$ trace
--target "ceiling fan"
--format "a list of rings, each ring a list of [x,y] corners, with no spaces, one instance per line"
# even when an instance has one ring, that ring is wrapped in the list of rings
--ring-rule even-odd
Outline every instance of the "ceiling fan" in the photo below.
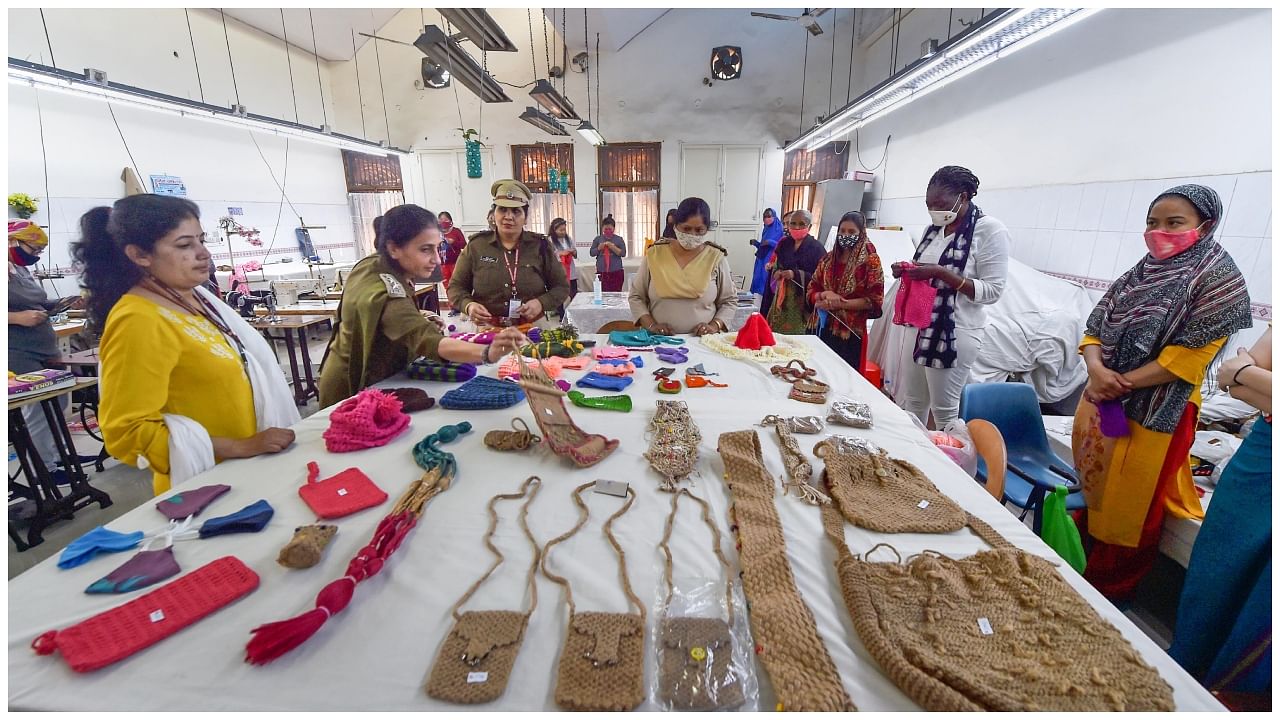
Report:
[[[800,21],[810,33],[815,36],[822,34],[824,32],[816,19],[831,10],[827,9],[805,9],[803,13],[799,16],[787,16],[769,13],[751,12],[752,16],[776,20],[793,21]]]

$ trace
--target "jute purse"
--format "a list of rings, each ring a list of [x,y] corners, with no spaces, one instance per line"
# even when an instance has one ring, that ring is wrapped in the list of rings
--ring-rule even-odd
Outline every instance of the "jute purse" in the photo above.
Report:
[[[541,479],[532,475],[521,486],[517,493],[495,495],[488,504],[490,523],[484,542],[496,558],[488,571],[468,589],[452,608],[455,624],[445,639],[432,667],[425,690],[433,698],[461,704],[475,704],[493,701],[503,694],[522,643],[528,622],[537,604],[535,574],[540,558],[540,551],[527,523],[528,509],[541,486]],[[513,500],[527,497],[519,516],[521,527],[534,549],[533,562],[528,572],[529,608],[525,611],[492,610],[459,612],[461,608],[506,559],[491,542],[499,519],[494,508],[498,500]]]
[[[580,711],[622,711],[634,709],[644,700],[643,664],[644,646],[644,609],[631,587],[626,570],[625,554],[611,532],[611,524],[632,506],[636,498],[635,490],[628,487],[626,503],[604,523],[603,532],[617,554],[622,587],[630,603],[637,609],[635,613],[580,612],[576,609],[569,580],[550,571],[547,565],[551,548],[573,536],[587,522],[589,511],[582,498],[582,492],[596,483],[590,482],[575,488],[573,496],[580,513],[580,520],[572,529],[548,543],[542,556],[542,571],[549,579],[563,586],[570,615],[567,633],[559,664],[555,692],[555,701],[562,709]]]
[[[732,665],[733,647],[731,626],[734,616],[730,567],[721,550],[719,530],[711,519],[709,505],[683,487],[672,496],[671,510],[660,547],[665,557],[664,576],[667,588],[663,617],[659,623],[658,694],[663,705],[674,710],[704,710],[731,709],[742,704],[744,700],[742,681]],[[725,593],[728,622],[718,617],[673,617],[668,613],[674,592],[672,554],[668,545],[681,495],[687,495],[701,506],[703,520],[711,530],[714,552],[724,569],[726,578]]]

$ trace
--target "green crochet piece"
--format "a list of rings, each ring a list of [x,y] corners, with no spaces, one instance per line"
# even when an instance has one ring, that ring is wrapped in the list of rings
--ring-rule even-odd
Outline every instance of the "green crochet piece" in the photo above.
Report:
[[[581,391],[571,390],[567,394],[572,403],[579,407],[628,412],[632,411],[632,399],[627,395],[619,395],[595,397],[587,397]]]
[[[645,329],[641,328],[634,330],[617,330],[609,332],[609,342],[614,345],[629,347],[642,347],[668,344],[673,345],[683,345],[685,341],[681,338],[651,333]]]
[[[526,357],[541,358],[556,356],[568,358],[577,356],[585,350],[585,346],[576,340],[569,339],[562,341],[544,341],[534,344],[525,345],[520,349],[520,354]]]

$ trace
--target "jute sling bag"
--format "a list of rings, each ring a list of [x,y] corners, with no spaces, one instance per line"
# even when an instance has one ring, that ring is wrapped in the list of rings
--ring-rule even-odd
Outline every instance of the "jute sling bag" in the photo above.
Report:
[[[718,450],[724,463],[727,483],[733,498],[732,515],[739,541],[739,557],[744,587],[751,610],[750,619],[759,657],[769,675],[781,709],[801,711],[846,711],[855,709],[845,690],[831,657],[817,632],[813,615],[799,594],[787,555],[781,522],[774,504],[774,481],[763,464],[758,436],[752,429],[721,434],[718,441]]]
[[[672,496],[671,509],[660,546],[665,558],[664,576],[667,587],[663,617],[659,625],[660,652],[659,663],[659,695],[663,704],[675,710],[701,710],[730,709],[742,704],[744,697],[740,677],[731,669],[733,652],[731,627],[734,620],[734,612],[730,566],[721,549],[721,536],[710,515],[710,506],[703,500],[682,487]],[[728,622],[717,617],[671,617],[668,612],[674,591],[673,574],[673,561],[669,543],[676,516],[679,498],[685,494],[701,506],[702,519],[711,531],[714,553],[725,571],[725,594]]]
[[[1146,664],[1130,644],[1070,587],[1050,562],[1014,547],[984,523],[969,515],[968,525],[996,548],[957,561],[930,550],[897,563],[868,562],[866,556],[887,545],[881,543],[863,556],[853,556],[844,540],[844,518],[866,516],[849,502],[866,502],[872,495],[841,492],[838,486],[828,485],[835,504],[821,507],[823,528],[837,552],[836,568],[840,587],[855,628],[868,652],[901,690],[928,711],[1040,711],[1173,710],[1172,691],[1154,669]],[[892,496],[871,505],[891,518],[910,509],[892,508]],[[826,455],[829,474],[833,455],[829,447]]]
[[[555,701],[562,709],[588,711],[623,711],[633,709],[644,700],[643,668],[645,616],[643,607],[631,587],[626,570],[625,554],[610,530],[612,523],[629,510],[636,498],[635,490],[628,486],[626,503],[604,523],[603,531],[618,557],[622,588],[630,603],[638,610],[634,613],[577,612],[568,580],[551,572],[547,565],[552,547],[570,538],[586,523],[590,512],[582,498],[582,492],[596,483],[588,482],[575,489],[573,496],[580,513],[579,522],[566,533],[550,541],[543,552],[542,571],[551,580],[563,586],[570,613],[567,635],[560,659],[555,694]]]
[[[490,522],[484,543],[495,556],[495,560],[486,573],[467,590],[450,611],[456,622],[439,650],[426,685],[426,692],[430,697],[455,703],[472,704],[494,701],[503,694],[515,660],[521,646],[528,621],[537,605],[535,575],[541,553],[527,523],[528,509],[541,487],[541,479],[531,475],[516,493],[495,495],[488,503]],[[527,497],[519,514],[520,526],[535,551],[528,575],[529,607],[527,611],[492,610],[459,612],[461,608],[506,559],[492,541],[498,522],[495,506],[499,500],[513,500]]]

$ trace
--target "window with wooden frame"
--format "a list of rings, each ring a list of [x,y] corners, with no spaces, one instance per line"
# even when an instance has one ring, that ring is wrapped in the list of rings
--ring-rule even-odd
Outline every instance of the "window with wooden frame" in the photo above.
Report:
[[[574,170],[574,149],[571,143],[556,144],[548,143],[539,143],[530,145],[511,145],[514,178],[528,186],[533,193],[549,193],[557,191],[550,187],[550,169],[555,168],[560,173],[568,172],[569,178],[568,188],[571,194],[576,192],[576,174]]]
[[[342,149],[342,156],[348,193],[404,191],[399,158],[393,155],[376,156]]]
[[[842,178],[848,167],[848,142],[832,142],[815,151],[800,150],[788,154],[785,160],[781,215],[796,209],[811,210],[816,192],[816,185],[819,181]]]
[[[625,143],[611,143],[597,148],[599,184],[598,222],[611,213],[617,226],[616,231],[627,241],[629,255],[642,255],[645,249],[645,238],[655,240],[660,237],[663,219],[659,209],[660,194],[661,142],[629,142]]]

